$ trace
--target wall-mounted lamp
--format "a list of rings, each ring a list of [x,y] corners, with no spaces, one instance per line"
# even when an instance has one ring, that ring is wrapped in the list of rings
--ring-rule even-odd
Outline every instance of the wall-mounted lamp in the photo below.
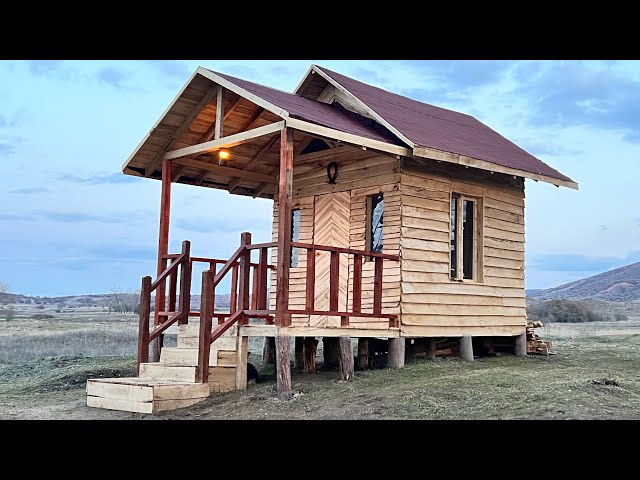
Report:
[[[222,166],[225,166],[227,162],[226,162],[230,157],[230,155],[229,151],[225,150],[219,150],[218,153],[218,164]]]

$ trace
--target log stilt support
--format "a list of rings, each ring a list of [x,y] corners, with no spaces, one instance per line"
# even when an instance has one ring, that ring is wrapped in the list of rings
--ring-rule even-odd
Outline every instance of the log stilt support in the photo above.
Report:
[[[316,354],[318,342],[314,337],[305,337],[304,340],[304,373],[314,373],[317,371],[316,364]]]
[[[280,336],[275,337],[277,381],[277,390],[278,394],[281,399],[288,399],[292,397],[291,372],[289,356],[290,356],[290,337],[285,337]]]
[[[358,338],[358,367],[361,369],[369,369],[369,338]]]
[[[463,336],[460,340],[460,355],[462,360],[472,362],[474,361],[473,349],[472,336]]]
[[[339,355],[340,373],[341,379],[349,381],[353,379],[354,373],[354,359],[351,338],[347,336],[342,336],[338,338],[339,350]]]
[[[406,346],[405,338],[390,338],[388,348],[388,367],[393,369],[397,369],[404,368],[405,364],[405,344]]]
[[[334,368],[338,366],[339,360],[338,338],[334,337],[323,337],[323,364],[325,368]]]
[[[263,360],[263,364],[267,365],[268,364],[272,365],[276,363],[275,356],[275,339],[272,337],[265,337],[264,340],[263,354],[262,358]]]
[[[428,358],[434,360],[436,357],[436,352],[437,346],[436,339],[434,338],[429,338],[427,339],[428,343]]]
[[[527,357],[527,347],[526,332],[525,332],[515,338],[514,352],[516,356],[521,357]]]
[[[300,372],[304,367],[304,337],[295,337],[295,345],[294,368]]]

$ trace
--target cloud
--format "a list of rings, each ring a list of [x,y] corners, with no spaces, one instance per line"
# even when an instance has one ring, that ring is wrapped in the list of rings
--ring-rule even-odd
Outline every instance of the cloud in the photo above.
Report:
[[[87,223],[91,222],[100,223],[110,223],[108,224],[122,223],[127,217],[123,215],[118,215],[114,214],[110,215],[99,215],[80,213],[71,213],[48,211],[42,211],[41,216],[45,219],[63,223]]]
[[[15,124],[15,119],[12,120],[8,120],[5,116],[0,114],[0,127],[13,127]]]
[[[605,231],[609,230],[609,227],[606,225],[599,225],[599,227],[598,227],[600,231]]]
[[[14,194],[24,194],[28,195],[31,194],[44,193],[48,193],[52,191],[48,188],[42,187],[26,187],[24,188],[20,188],[9,191],[9,193]]]
[[[8,214],[0,213],[0,221],[32,221],[36,219],[36,217],[34,216],[25,215],[17,214]]]
[[[238,219],[229,218],[219,219],[205,219],[201,218],[197,219],[187,219],[181,218],[176,221],[176,227],[187,231],[201,233],[226,233],[241,232],[246,230],[249,224],[253,230],[262,229],[271,229],[272,219],[269,217],[251,219],[246,218]]]
[[[472,87],[490,84],[498,82],[513,66],[515,62],[503,60],[413,60],[409,61],[403,61],[404,64],[435,80],[435,84],[444,83],[449,90],[467,89]]]
[[[534,256],[527,264],[527,268],[532,268],[538,270],[561,272],[590,272],[594,274],[630,264],[640,260],[640,250],[629,254],[623,257],[605,256],[591,256],[574,254],[568,255],[563,255],[555,254]]]
[[[114,173],[112,174],[94,175],[92,176],[84,177],[68,174],[64,174],[59,177],[61,180],[79,184],[91,185],[108,184],[123,184],[136,183],[142,179],[121,173]]]
[[[184,83],[188,79],[192,72],[192,71],[186,63],[175,60],[147,60],[147,63],[157,70],[165,77],[171,80],[172,85],[178,82]]]
[[[63,60],[26,60],[29,72],[34,75],[50,76],[53,73],[59,73],[63,66]]]
[[[127,85],[123,85],[123,81],[130,75],[126,72],[121,69],[113,67],[104,67],[97,72],[97,76],[98,80],[114,87],[118,89],[128,89]]]
[[[530,153],[535,156],[547,155],[551,156],[568,155],[577,155],[581,153],[581,151],[576,149],[571,149],[553,142],[549,137],[546,137],[544,141],[536,139],[526,138],[515,138],[514,142]]]
[[[7,143],[0,143],[0,157],[1,155],[5,155],[7,156],[13,154],[15,151],[15,146],[11,144]]]
[[[624,140],[636,143],[640,142],[640,83],[611,69],[598,69],[582,62],[571,61],[567,62],[536,62],[517,65],[514,70],[514,79],[522,79],[521,86],[510,92],[527,101],[529,114],[528,119],[533,126],[551,126],[562,127],[586,125],[599,128],[619,131],[624,134]]]
[[[247,79],[256,79],[260,76],[258,72],[255,68],[244,65],[231,65],[224,68],[224,73],[240,78]],[[215,71],[215,68],[211,69]]]

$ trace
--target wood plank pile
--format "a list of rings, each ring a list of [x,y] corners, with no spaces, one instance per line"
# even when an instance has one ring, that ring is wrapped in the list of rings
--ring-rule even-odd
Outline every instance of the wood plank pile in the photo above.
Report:
[[[542,321],[528,321],[526,329],[527,343],[527,354],[533,354],[548,355],[551,353],[552,343],[548,341],[541,340],[539,336],[535,333],[535,329],[543,326]]]

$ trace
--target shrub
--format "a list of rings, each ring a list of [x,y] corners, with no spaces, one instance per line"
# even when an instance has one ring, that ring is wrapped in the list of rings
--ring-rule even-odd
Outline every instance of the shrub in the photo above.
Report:
[[[44,319],[51,319],[55,318],[54,316],[49,314],[45,314],[37,313],[38,314],[33,314],[31,317],[31,319],[39,320]]]
[[[580,302],[557,299],[534,304],[527,307],[527,315],[530,320],[539,320],[543,322],[578,323],[609,320],[608,318],[595,312]]]
[[[45,307],[44,305],[40,304],[35,308],[43,310]]]
[[[619,313],[615,313],[614,316],[615,321],[625,321],[629,319],[629,317],[625,314]]]

